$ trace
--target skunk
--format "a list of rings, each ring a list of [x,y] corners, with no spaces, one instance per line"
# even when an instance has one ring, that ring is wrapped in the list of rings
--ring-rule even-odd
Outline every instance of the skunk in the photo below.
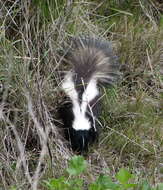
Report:
[[[91,144],[97,139],[99,131],[99,126],[98,119],[100,112],[100,98],[102,94],[100,90],[100,87],[114,84],[117,80],[119,76],[119,65],[117,56],[114,55],[111,42],[107,42],[100,39],[95,38],[83,37],[85,38],[78,37],[80,38],[74,38],[71,40],[71,44],[64,58],[66,62],[72,64],[72,69],[66,73],[62,82],[61,87],[65,94],[67,98],[62,104],[59,109],[59,114],[63,122],[64,128],[65,138],[70,141],[72,150],[77,152],[81,154],[87,151],[90,144]]]

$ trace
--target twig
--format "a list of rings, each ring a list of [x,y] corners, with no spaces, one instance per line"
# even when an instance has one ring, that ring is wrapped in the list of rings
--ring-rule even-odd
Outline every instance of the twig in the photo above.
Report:
[[[25,57],[24,55],[24,57],[20,56],[13,56],[13,58],[18,59],[32,60],[38,60],[38,58]],[[0,56],[0,58],[5,58],[5,56]]]

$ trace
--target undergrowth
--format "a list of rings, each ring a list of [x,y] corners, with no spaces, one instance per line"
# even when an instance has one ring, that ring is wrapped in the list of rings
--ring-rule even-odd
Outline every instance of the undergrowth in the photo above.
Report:
[[[95,181],[91,183],[86,185],[84,184],[84,180],[80,178],[81,175],[86,172],[88,165],[87,167],[87,163],[82,156],[74,156],[69,162],[68,168],[66,169],[68,176],[62,176],[59,178],[55,178],[49,179],[44,181],[43,184],[47,190],[81,190],[85,189],[92,190],[129,190],[127,189],[134,190],[162,190],[163,186],[163,182],[153,187],[146,181],[139,181],[139,183],[134,183],[135,176],[128,169],[122,168],[115,174],[114,179],[114,180],[109,176],[102,174],[99,175]]]
[[[128,188],[128,183],[135,184],[130,189],[151,190],[161,190],[158,184],[163,180],[163,71],[163,9],[161,0],[129,0],[125,1],[115,0],[72,1],[48,0],[26,0],[6,1],[0,0],[0,139],[0,189],[9,190],[31,189],[35,190],[64,189],[81,190],[85,189],[94,190],[101,190],[111,188],[117,190],[124,190]],[[103,89],[103,98],[102,113],[100,117],[101,131],[98,142],[91,147],[86,158],[87,162],[81,157],[73,157],[74,153],[69,149],[68,143],[64,140],[60,129],[61,123],[57,114],[57,110],[63,97],[60,87],[62,71],[67,70],[70,66],[61,64],[63,54],[65,50],[67,40],[73,36],[80,35],[97,36],[105,40],[112,41],[114,50],[118,56],[121,67],[122,77],[114,87]]]

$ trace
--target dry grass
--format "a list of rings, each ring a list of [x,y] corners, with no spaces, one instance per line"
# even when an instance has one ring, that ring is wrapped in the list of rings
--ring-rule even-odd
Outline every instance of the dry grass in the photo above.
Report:
[[[97,35],[106,39],[114,42],[115,50],[119,55],[122,66],[122,71],[124,75],[123,80],[115,87],[111,89],[104,89],[105,96],[101,121],[103,127],[99,143],[94,145],[91,149],[87,159],[90,165],[90,175],[82,177],[88,182],[92,181],[95,177],[101,173],[107,173],[112,176],[122,166],[128,167],[137,174],[137,179],[146,178],[153,184],[160,182],[163,178],[162,168],[163,166],[163,131],[162,127],[163,121],[163,79],[162,75],[163,65],[162,54],[163,56],[163,36],[161,19],[162,15],[161,3],[150,0],[145,6],[142,1],[134,1],[133,6],[128,6],[122,1],[111,1],[108,3],[97,3],[98,1],[84,2],[75,2],[72,6],[69,0],[67,4],[63,2],[64,8],[58,5],[50,6],[50,10],[46,9],[43,4],[33,4],[29,1],[4,1],[0,0],[0,42],[0,136],[1,140],[0,147],[0,188],[7,190],[14,186],[18,189],[44,189],[41,185],[41,180],[62,175],[67,164],[67,160],[74,154],[67,147],[65,142],[58,127],[60,123],[57,116],[57,108],[62,98],[59,87],[61,81],[58,72],[62,68],[60,55],[64,52],[62,46],[70,36],[77,35]],[[111,5],[114,9],[108,9]]]

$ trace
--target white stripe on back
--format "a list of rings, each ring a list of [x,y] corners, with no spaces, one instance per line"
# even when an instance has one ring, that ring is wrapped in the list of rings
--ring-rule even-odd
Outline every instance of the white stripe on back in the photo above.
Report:
[[[73,108],[74,118],[73,125],[72,127],[76,130],[88,130],[91,128],[91,124],[87,117],[86,116],[86,110],[88,105],[99,93],[98,89],[97,88],[97,83],[95,79],[91,79],[83,93],[82,97],[82,101],[81,106],[78,99],[78,94],[75,88],[73,80],[73,74],[74,73],[70,72],[65,76],[63,83],[62,84],[62,88],[65,92],[66,94],[71,100],[73,104]]]

